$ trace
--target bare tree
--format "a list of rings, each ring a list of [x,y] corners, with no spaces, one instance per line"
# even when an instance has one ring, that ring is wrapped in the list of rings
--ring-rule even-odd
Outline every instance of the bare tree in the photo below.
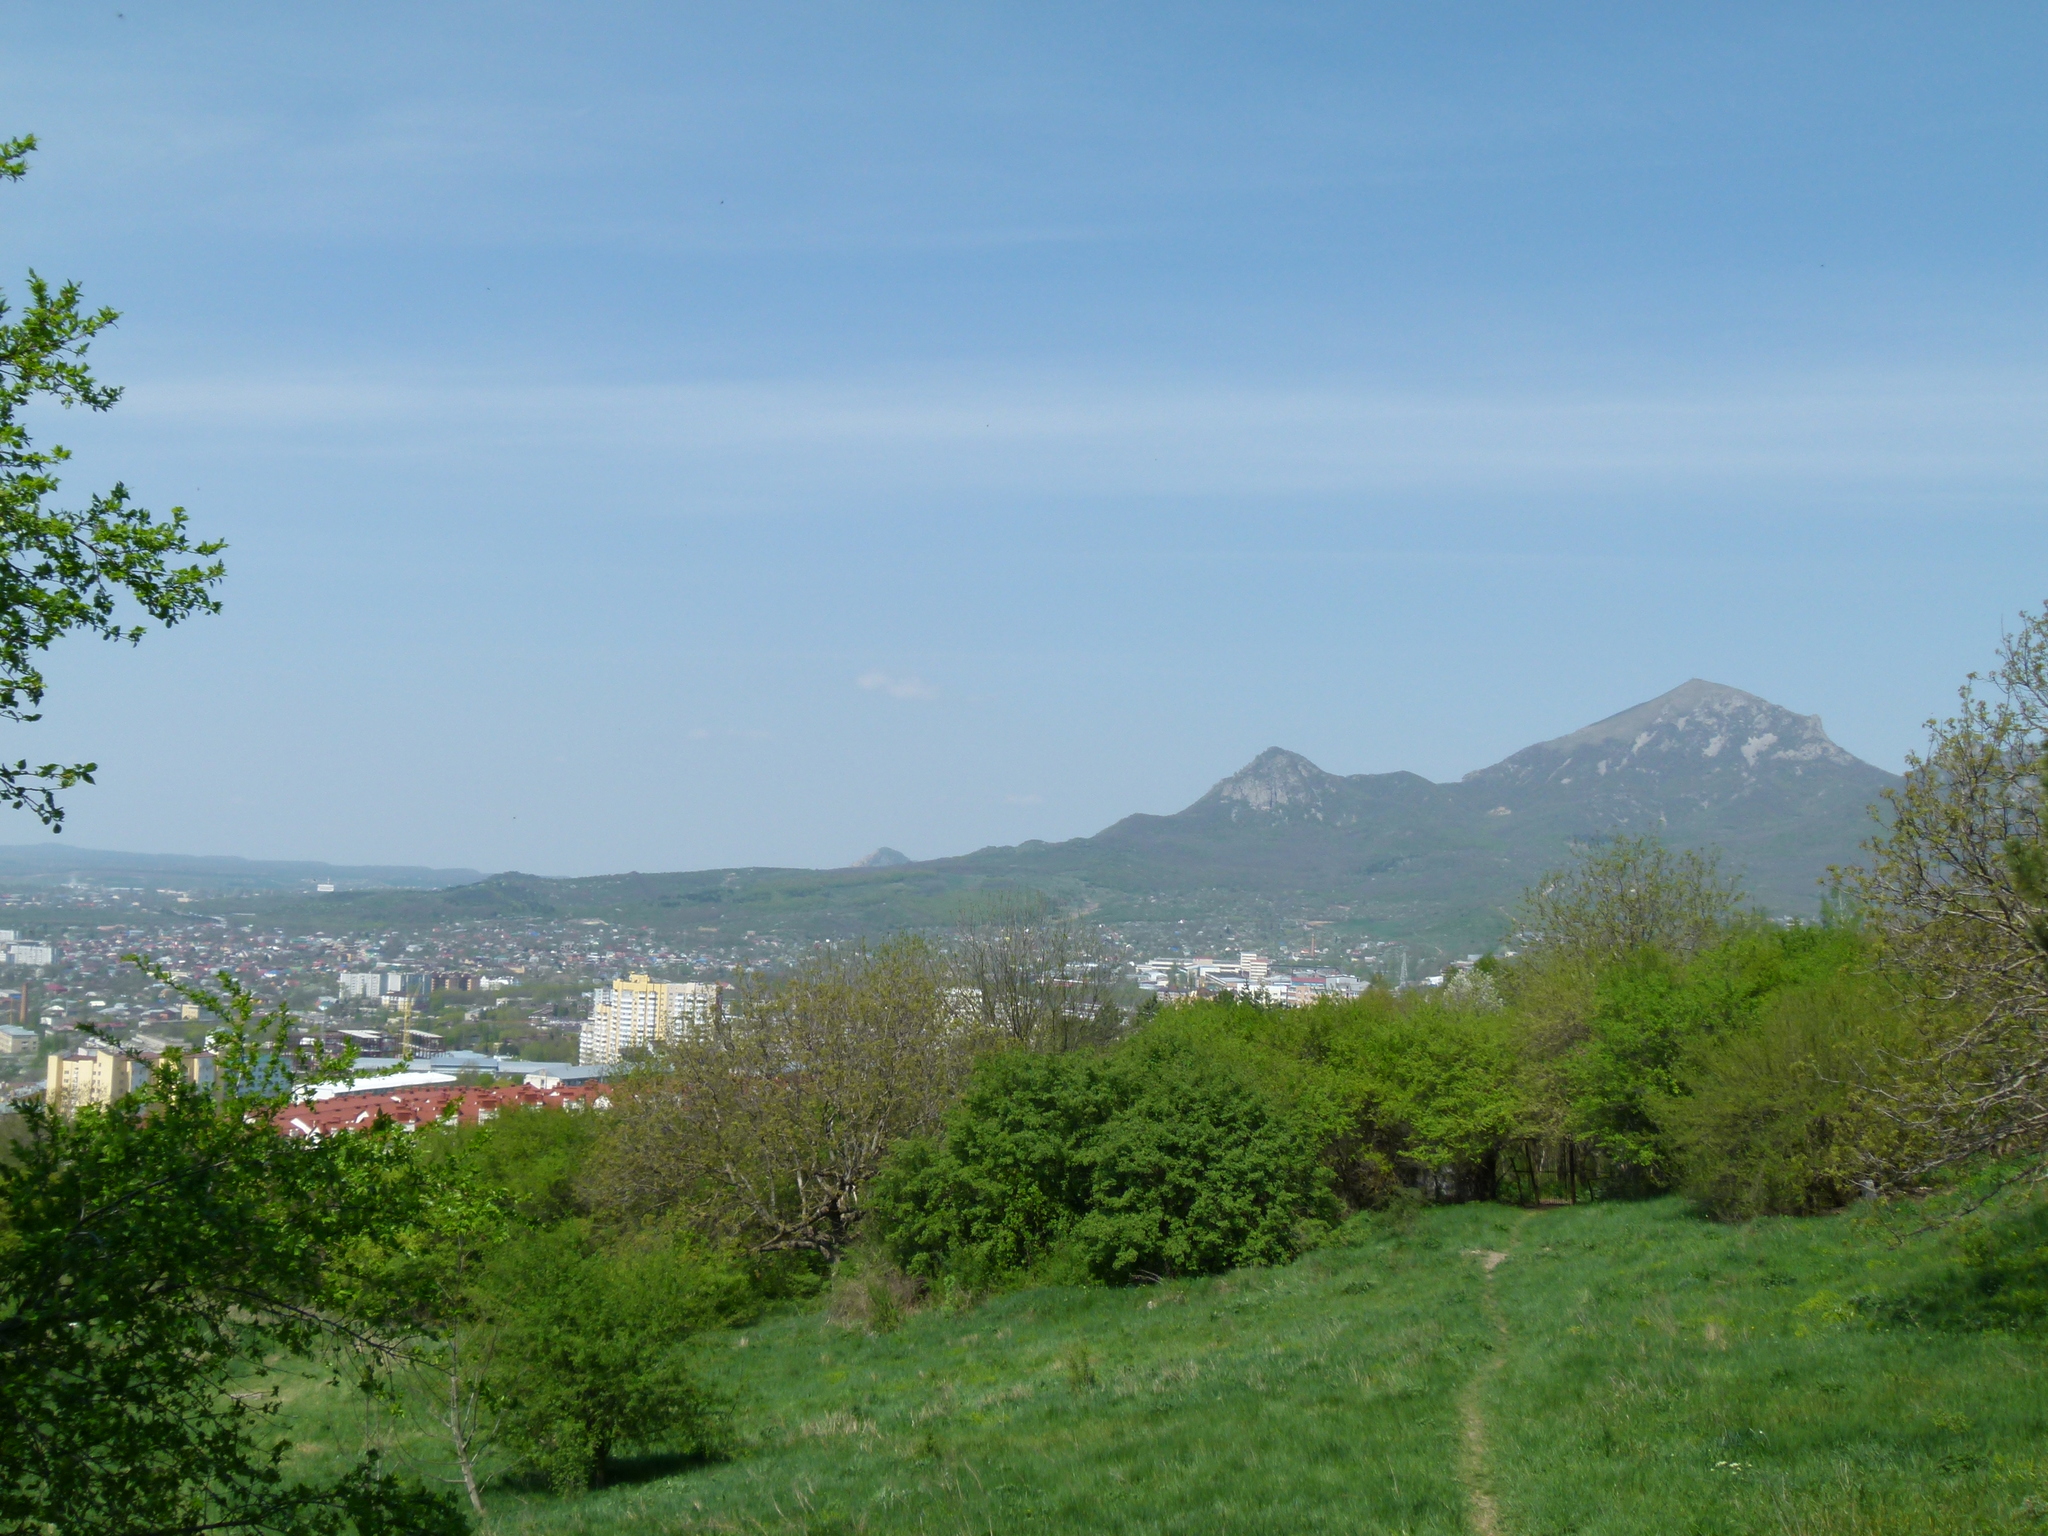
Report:
[[[1516,913],[1517,927],[1532,947],[1554,958],[1594,964],[1644,946],[1655,946],[1684,959],[1713,944],[1739,910],[1740,882],[1722,875],[1715,852],[1671,851],[1655,835],[1617,835],[1599,842],[1576,845],[1572,864],[1547,874],[1525,893]]]
[[[806,1251],[833,1256],[846,1245],[861,1219],[863,1194],[886,1152],[899,1139],[935,1130],[981,1051],[999,1043],[958,997],[953,970],[931,944],[902,936],[874,948],[824,950],[790,976],[745,978],[711,1039],[669,1044],[618,1086],[591,1172],[589,1192],[600,1205],[626,1212],[680,1211],[708,1229],[738,1238],[757,1251]]]
[[[1865,1088],[1864,1099],[1896,1132],[1876,1174],[1882,1185],[1910,1185],[1935,1169],[1987,1152],[2040,1152],[2048,1147],[2048,841],[2043,804],[2044,753],[2048,753],[2048,608],[2007,636],[1989,678],[1972,673],[1962,686],[1957,716],[1929,723],[1929,750],[1909,758],[1904,787],[1886,793],[1885,830],[1868,844],[1870,867],[1845,872],[1861,902],[1887,965],[1922,1005],[1921,1049],[1894,1057]]]
[[[1118,1031],[1122,1017],[1115,998],[1118,956],[1095,934],[1062,916],[1038,893],[1007,893],[986,897],[961,926],[958,940],[960,980],[987,1029],[1029,1049],[1058,1052],[1109,1041]]]

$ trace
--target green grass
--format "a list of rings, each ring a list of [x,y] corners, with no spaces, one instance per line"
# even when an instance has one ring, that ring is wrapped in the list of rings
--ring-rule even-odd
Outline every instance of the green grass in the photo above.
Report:
[[[964,1312],[925,1311],[874,1337],[805,1310],[704,1342],[704,1374],[736,1402],[737,1451],[725,1462],[684,1468],[651,1459],[626,1468],[633,1480],[576,1500],[502,1486],[491,1491],[495,1533],[728,1532],[1458,1532],[1474,1529],[1473,1484],[1494,1501],[1502,1533],[2048,1533],[2048,1349],[2034,1333],[1913,1326],[1888,1298],[1937,1296],[1945,1320],[1970,1322],[1973,1292],[1926,1239],[1899,1247],[1859,1217],[1713,1226],[1669,1200],[1537,1211],[1470,1205],[1353,1224],[1350,1241],[1283,1268],[1127,1291],[1056,1289],[1011,1294]],[[353,1451],[360,1421],[338,1393],[312,1393],[294,1409],[308,1452]],[[1506,1253],[1489,1277],[1479,1254]],[[432,1445],[400,1442],[429,1462]]]

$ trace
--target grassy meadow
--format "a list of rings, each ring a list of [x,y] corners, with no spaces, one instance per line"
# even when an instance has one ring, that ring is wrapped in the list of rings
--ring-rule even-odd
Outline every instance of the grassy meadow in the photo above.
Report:
[[[489,1489],[493,1532],[1196,1532],[1819,1533],[2048,1531],[2048,1349],[1986,1304],[1985,1282],[1957,1265],[1953,1235],[1902,1241],[1865,1214],[1716,1225],[1665,1199],[1531,1210],[1480,1203],[1356,1219],[1332,1244],[1289,1266],[1144,1287],[1019,1290],[964,1310],[922,1309],[877,1333],[824,1300],[702,1341],[702,1372],[733,1405],[734,1443],[727,1459],[688,1466],[651,1454],[625,1464],[615,1485],[578,1498],[502,1483]],[[427,1434],[367,1412],[346,1390],[307,1383],[291,1408],[302,1455],[314,1461],[373,1442],[430,1476],[452,1475]]]

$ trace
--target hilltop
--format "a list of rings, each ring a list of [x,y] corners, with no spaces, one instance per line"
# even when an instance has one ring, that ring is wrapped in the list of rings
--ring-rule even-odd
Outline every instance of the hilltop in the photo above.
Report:
[[[1756,901],[1774,913],[1814,912],[1827,866],[1855,861],[1874,801],[1899,779],[1838,747],[1819,721],[1732,687],[1694,679],[1658,697],[1444,784],[1407,772],[1336,776],[1294,752],[1274,746],[1176,814],[1132,814],[1091,837],[1017,845],[913,863],[885,848],[851,868],[830,871],[751,868],[555,879],[509,872],[441,891],[357,891],[263,902],[261,916],[297,928],[369,928],[487,919],[590,918],[725,941],[746,929],[803,936],[837,936],[948,923],[987,890],[1033,889],[1102,921],[1145,927],[1186,921],[1242,931],[1307,919],[1446,950],[1495,943],[1518,892],[1564,857],[1571,840],[1653,830],[1678,847],[1719,847]]]

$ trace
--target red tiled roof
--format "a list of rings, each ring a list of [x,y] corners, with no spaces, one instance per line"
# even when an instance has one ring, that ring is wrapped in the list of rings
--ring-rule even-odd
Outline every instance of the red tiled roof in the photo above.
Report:
[[[512,1108],[609,1107],[605,1084],[590,1083],[547,1089],[522,1085],[509,1087],[417,1086],[382,1092],[372,1089],[335,1095],[323,1101],[291,1106],[277,1113],[276,1122],[286,1135],[301,1137],[367,1127],[384,1118],[408,1129],[433,1124],[448,1114],[451,1103],[456,1107],[452,1117],[469,1126]]]

